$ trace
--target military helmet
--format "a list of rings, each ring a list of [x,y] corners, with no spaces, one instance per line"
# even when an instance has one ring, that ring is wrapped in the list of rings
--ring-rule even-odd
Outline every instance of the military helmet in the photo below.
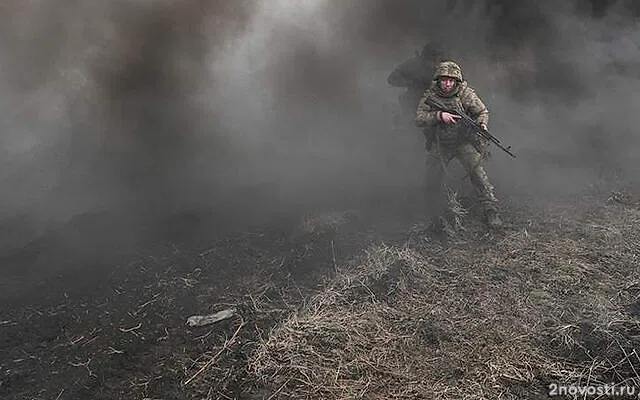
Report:
[[[460,66],[456,63],[452,61],[444,61],[439,63],[435,70],[433,77],[433,80],[437,80],[443,77],[449,77],[455,79],[460,82],[464,81],[462,73]]]

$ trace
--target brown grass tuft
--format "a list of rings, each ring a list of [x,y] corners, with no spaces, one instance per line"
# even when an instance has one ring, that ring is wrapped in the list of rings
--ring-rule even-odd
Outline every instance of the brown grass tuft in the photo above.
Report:
[[[610,203],[586,213],[567,216],[566,210],[559,214],[539,215],[490,243],[470,239],[458,241],[448,248],[417,236],[402,246],[377,245],[369,248],[353,263],[339,267],[337,276],[328,286],[276,327],[258,347],[249,360],[250,377],[266,389],[266,398],[291,399],[545,399],[548,385],[553,381],[580,385],[612,383],[640,386],[640,359],[636,350],[640,344],[640,262],[639,210]]]

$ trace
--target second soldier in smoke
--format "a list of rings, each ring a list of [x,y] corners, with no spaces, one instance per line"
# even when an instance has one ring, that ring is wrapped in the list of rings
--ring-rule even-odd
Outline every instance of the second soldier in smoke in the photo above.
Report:
[[[460,162],[467,173],[483,210],[486,222],[492,229],[502,225],[498,212],[497,200],[494,194],[494,188],[490,182],[483,166],[483,162],[487,153],[488,143],[472,132],[459,120],[460,116],[432,108],[426,101],[430,95],[451,109],[465,113],[471,117],[486,130],[489,120],[489,111],[477,94],[464,80],[461,68],[454,61],[444,61],[437,66],[433,75],[433,83],[424,93],[418,105],[415,120],[417,126],[424,129],[429,154],[428,161],[429,174],[428,189],[432,191],[442,191],[444,175],[449,161],[455,158]]]
[[[444,53],[442,49],[434,43],[429,43],[423,47],[421,52],[414,57],[403,62],[394,69],[387,78],[387,82],[392,86],[397,87],[401,87],[407,89],[399,97],[399,102],[403,117],[408,121],[413,120],[419,102],[423,94],[431,85],[433,72],[438,63],[444,60]]]

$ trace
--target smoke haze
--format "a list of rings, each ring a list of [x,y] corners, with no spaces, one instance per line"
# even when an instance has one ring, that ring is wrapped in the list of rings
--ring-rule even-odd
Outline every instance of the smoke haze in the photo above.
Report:
[[[423,138],[418,130],[394,131],[391,127],[399,89],[389,87],[385,79],[392,69],[431,39],[444,44],[491,111],[490,129],[520,156],[514,161],[494,149],[488,171],[501,196],[518,193],[544,195],[576,193],[598,180],[637,177],[639,140],[637,135],[640,52],[639,8],[635,3],[620,1],[566,4],[549,1],[413,1],[381,0],[340,2],[336,0],[120,1],[86,4],[80,1],[52,2],[4,2],[0,7],[0,125],[2,129],[1,218],[38,230],[51,221],[64,221],[80,213],[102,211],[162,215],[205,207],[259,212],[278,209],[353,206],[382,194],[419,192],[423,177]]]

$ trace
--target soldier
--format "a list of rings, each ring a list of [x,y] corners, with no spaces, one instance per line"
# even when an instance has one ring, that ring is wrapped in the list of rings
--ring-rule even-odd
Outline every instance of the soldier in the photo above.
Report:
[[[487,154],[488,143],[469,130],[461,123],[457,123],[461,116],[433,109],[426,103],[426,99],[431,96],[451,109],[462,111],[474,119],[482,127],[486,130],[489,119],[489,112],[479,97],[463,78],[461,68],[454,61],[443,61],[436,67],[431,87],[425,91],[418,106],[415,121],[418,126],[424,128],[427,141],[427,148],[430,153],[428,164],[433,179],[428,183],[429,189],[441,190],[442,183],[446,166],[451,159],[457,158],[467,172],[484,212],[487,224],[493,229],[503,225],[498,214],[497,200],[494,195],[494,189],[489,180],[482,164]]]
[[[416,109],[421,98],[425,90],[429,88],[432,82],[433,71],[438,63],[443,60],[443,51],[436,44],[430,43],[423,48],[421,53],[397,66],[388,77],[387,81],[391,86],[398,87],[403,87],[407,90],[399,96],[399,101],[403,115],[406,116],[409,121],[414,118]]]

